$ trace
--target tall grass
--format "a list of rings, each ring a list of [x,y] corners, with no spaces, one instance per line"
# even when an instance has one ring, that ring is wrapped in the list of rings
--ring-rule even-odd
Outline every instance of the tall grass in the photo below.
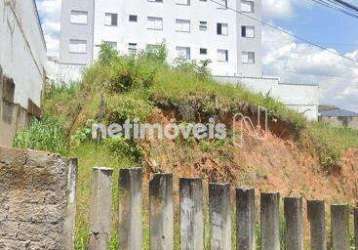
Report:
[[[20,148],[27,148],[46,151],[54,152],[62,154],[66,154],[67,150],[67,142],[62,124],[56,119],[52,117],[45,116],[42,120],[33,119],[29,127],[17,133],[14,139],[13,146]]]
[[[189,119],[196,119],[206,115],[213,116],[223,113],[232,113],[248,111],[249,107],[263,106],[268,110],[270,118],[291,125],[300,135],[298,143],[307,150],[311,151],[313,155],[318,156],[325,170],[338,165],[343,151],[351,147],[358,147],[358,131],[344,128],[333,128],[329,126],[317,123],[308,123],[302,115],[288,109],[284,104],[270,97],[253,93],[243,87],[237,87],[226,85],[220,85],[212,79],[206,69],[195,63],[188,63],[182,62],[175,66],[170,66],[165,63],[166,50],[161,46],[159,50],[146,52],[134,57],[123,57],[109,47],[103,47],[99,61],[90,66],[84,73],[82,82],[66,86],[48,86],[46,94],[45,109],[47,116],[41,121],[36,120],[25,130],[17,134],[13,145],[20,147],[26,147],[57,152],[79,158],[79,172],[77,200],[78,207],[76,220],[76,250],[83,250],[87,248],[89,234],[88,227],[88,220],[91,172],[93,166],[104,166],[114,168],[113,199],[116,205],[118,194],[118,169],[125,167],[131,167],[140,163],[143,153],[141,148],[133,141],[119,140],[108,140],[98,144],[85,140],[87,136],[86,130],[88,121],[102,121],[108,123],[121,123],[127,119],[138,118],[142,121],[147,121],[155,108],[168,107],[183,113],[193,112],[194,116],[185,116]],[[199,145],[202,152],[214,154],[219,150],[223,152],[230,152],[231,145],[226,141],[210,142],[202,141]],[[68,151],[68,139],[81,134],[79,142]],[[118,249],[118,237],[114,229],[111,242],[111,249]],[[191,145],[178,145],[188,150],[184,160],[190,161]],[[118,208],[113,206],[113,229],[118,215]],[[145,223],[145,237],[148,238],[148,224]],[[105,102],[104,115],[101,104],[102,98]],[[79,114],[75,117],[77,107],[81,107]],[[183,117],[180,122],[192,121]],[[149,249],[147,243],[144,249]],[[179,141],[176,143],[189,143]],[[158,144],[157,149],[161,150]],[[69,133],[69,137],[64,136]]]
[[[311,151],[311,153],[319,158],[320,162],[323,167],[323,169],[329,171],[333,168],[339,167],[341,162],[340,162],[342,155],[347,149],[352,148],[358,148],[358,130],[344,127],[335,127],[327,124],[319,123],[311,123],[306,129],[301,132],[300,142],[302,146]]]

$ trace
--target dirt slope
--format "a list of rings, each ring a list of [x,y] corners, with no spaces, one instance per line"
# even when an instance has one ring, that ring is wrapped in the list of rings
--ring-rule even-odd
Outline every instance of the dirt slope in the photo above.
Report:
[[[322,171],[318,161],[307,152],[297,147],[293,141],[279,138],[268,131],[263,140],[256,139],[253,135],[253,131],[246,131],[244,144],[241,148],[228,145],[222,146],[211,145],[209,150],[204,150],[199,142],[186,143],[174,141],[145,141],[141,145],[146,153],[145,160],[148,166],[148,173],[163,172],[172,172],[177,177],[201,177],[208,181],[230,182],[235,186],[253,186],[262,191],[279,191],[283,195],[302,196],[308,199],[324,199],[329,202],[340,202],[344,201],[353,204],[357,202],[358,164],[358,149],[348,150],[344,155],[340,169],[332,173],[327,173]],[[172,118],[159,112],[152,118],[152,122],[166,123]]]

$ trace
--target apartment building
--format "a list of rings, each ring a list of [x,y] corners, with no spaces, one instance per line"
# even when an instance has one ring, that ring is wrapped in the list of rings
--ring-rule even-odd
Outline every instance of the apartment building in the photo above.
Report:
[[[261,0],[129,0],[62,0],[61,38],[60,43],[60,78],[64,80],[78,76],[81,70],[97,58],[100,44],[107,43],[114,47],[122,54],[134,54],[147,48],[153,48],[160,44],[165,43],[168,49],[168,63],[174,63],[177,58],[200,61],[207,59],[211,61],[210,66],[213,75],[262,77],[261,48],[261,24],[254,19],[261,19]]]

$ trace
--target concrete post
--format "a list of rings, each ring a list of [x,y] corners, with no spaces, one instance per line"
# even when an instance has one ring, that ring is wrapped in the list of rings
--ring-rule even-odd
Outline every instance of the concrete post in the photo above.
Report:
[[[332,250],[349,250],[350,248],[349,237],[349,209],[348,205],[332,205],[331,208],[331,216],[332,238]]]
[[[211,236],[211,250],[231,250],[231,236],[232,227],[231,218],[230,195],[230,184],[209,184],[209,212],[210,216]]]
[[[263,250],[280,250],[280,245],[279,216],[279,201],[280,197],[279,193],[262,193],[261,196],[261,245]]]
[[[237,250],[256,250],[255,237],[255,217],[256,212],[255,203],[255,189],[242,189],[238,188],[236,191],[236,207],[237,219],[236,232],[237,238]]]
[[[120,206],[119,213],[119,217],[120,221],[119,225],[120,249],[127,250],[141,250],[143,242],[143,232],[142,209],[142,203],[143,205],[142,196],[143,168],[131,168],[129,169],[121,169],[119,176],[119,191],[120,195],[119,202]]]
[[[183,177],[180,181],[180,214],[181,242],[181,250],[204,250],[204,226],[203,203],[203,191],[202,180],[199,178],[188,179]]]
[[[78,160],[76,159],[70,159],[68,168],[67,181],[66,194],[67,192],[67,203],[65,219],[64,223],[65,231],[65,250],[74,250],[75,226],[76,204],[76,189],[78,169]]]
[[[150,245],[152,250],[173,250],[174,228],[174,217],[173,194],[173,174],[156,174],[150,182],[149,185],[150,209]]]
[[[106,168],[93,168],[92,177],[91,197],[90,216],[90,235],[89,250],[107,250],[107,245],[111,235],[112,223],[112,176],[113,170]]]
[[[355,245],[355,249],[357,249],[358,250],[358,208],[355,208],[354,211],[354,229]]]
[[[327,250],[326,235],[325,211],[325,205],[324,201],[312,200],[311,201],[307,201],[307,213],[308,219],[310,226],[310,237],[311,249],[314,250]]]
[[[287,249],[294,250],[304,250],[304,235],[303,206],[303,202],[302,198],[284,198],[284,213],[286,225],[285,236],[285,241]]]

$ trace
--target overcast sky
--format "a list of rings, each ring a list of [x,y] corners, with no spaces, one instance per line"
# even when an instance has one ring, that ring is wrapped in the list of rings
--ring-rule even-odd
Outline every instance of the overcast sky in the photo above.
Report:
[[[281,77],[282,81],[293,83],[319,83],[321,87],[321,104],[331,104],[358,112],[358,19],[356,19],[316,4],[309,0],[262,0],[264,17],[264,21],[328,48],[332,51],[340,53],[357,61],[356,64],[332,53],[311,46],[274,29],[264,26],[263,39],[264,58],[263,59],[265,75]],[[60,16],[61,0],[36,0],[38,6],[48,48],[49,55],[58,55],[60,23],[59,22]],[[349,0],[353,4],[358,5],[358,0]]]

